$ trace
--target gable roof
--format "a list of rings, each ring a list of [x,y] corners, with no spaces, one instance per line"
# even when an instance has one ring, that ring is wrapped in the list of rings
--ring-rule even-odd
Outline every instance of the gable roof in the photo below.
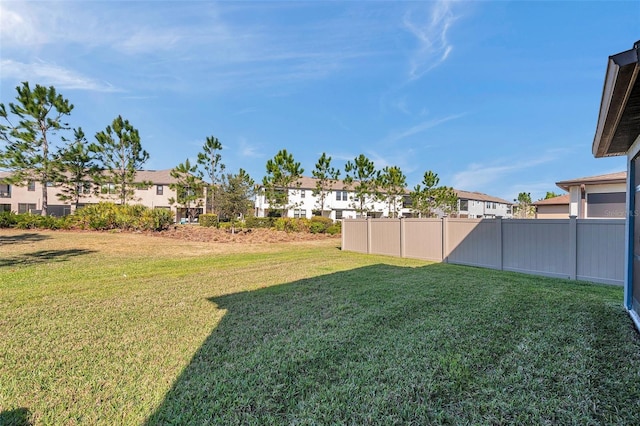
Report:
[[[557,182],[556,183],[557,186],[567,191],[568,191],[571,186],[586,184],[596,185],[594,184],[603,184],[626,183],[627,173],[626,171],[621,171],[621,172],[592,176],[585,177],[574,179]]]
[[[454,191],[457,195],[459,199],[463,199],[490,202],[502,203],[503,204],[512,205],[513,203],[503,199],[478,192],[472,192],[461,190],[454,189]]]
[[[569,205],[570,203],[570,194],[567,193],[559,196],[537,201],[533,203],[532,204],[536,206],[555,205]]]

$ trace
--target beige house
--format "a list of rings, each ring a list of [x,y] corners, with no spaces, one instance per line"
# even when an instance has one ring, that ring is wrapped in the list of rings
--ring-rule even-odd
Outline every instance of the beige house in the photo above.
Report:
[[[579,218],[624,218],[626,210],[626,181],[627,175],[626,171],[587,177],[557,182],[556,185],[569,193],[569,215]]]
[[[532,203],[535,208],[535,218],[540,219],[565,219],[569,218],[570,207],[569,209],[570,201],[570,194],[565,194],[563,195],[539,201]]]
[[[164,170],[142,170],[137,172],[135,182],[152,182],[149,187],[135,190],[133,204],[140,204],[152,208],[170,209],[174,214],[177,221],[186,216],[185,209],[169,203],[170,198],[176,198],[176,192],[170,188],[170,184],[176,183],[176,179],[170,176],[170,169]],[[10,172],[0,172],[0,211],[13,211],[17,213],[24,213],[28,212],[39,213],[42,208],[42,187],[40,183],[31,181],[27,186],[18,186],[2,182],[3,178],[10,177]],[[47,186],[48,214],[54,216],[63,216],[72,213],[76,207],[73,203],[60,201],[57,195],[60,191],[60,187],[52,183]],[[114,184],[103,184],[99,196],[93,195],[88,187],[79,201],[79,207],[106,201],[120,203]],[[196,214],[202,213],[201,207]]]

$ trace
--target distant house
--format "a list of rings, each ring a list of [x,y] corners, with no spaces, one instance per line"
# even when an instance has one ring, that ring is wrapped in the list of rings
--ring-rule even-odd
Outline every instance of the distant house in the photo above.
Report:
[[[495,218],[499,217],[508,218],[512,218],[512,211],[513,203],[503,199],[482,193],[459,190],[454,190],[459,197],[457,216],[461,218]]]
[[[560,196],[532,203],[536,210],[536,218],[547,219],[568,218],[573,215],[579,218],[620,218],[624,217],[626,209],[626,171],[608,174],[591,176],[557,182],[556,185],[569,193]]]
[[[618,53],[609,57],[604,83],[595,135],[592,146],[592,153],[596,158],[610,156],[627,156],[626,203],[625,216],[626,220],[625,275],[625,286],[624,303],[638,329],[640,328],[640,213],[640,147],[640,40],[634,44],[632,49]]]
[[[293,207],[287,210],[286,216],[297,218],[310,218],[314,215],[321,215],[336,220],[350,218],[355,218],[360,214],[356,211],[355,192],[347,187],[343,181],[339,180],[335,182],[325,200],[324,212],[319,212],[319,198],[313,195],[317,180],[310,177],[303,177],[299,180],[300,186],[288,187],[289,202]],[[459,198],[457,211],[452,215],[464,218],[489,218],[502,217],[509,218],[512,214],[511,210],[512,204],[505,200],[482,193],[459,190],[454,190]],[[281,214],[272,209],[264,196],[263,187],[259,187],[255,202],[255,216],[260,217],[265,217],[271,214]],[[367,214],[368,217],[390,217],[389,207],[386,202],[370,197],[367,201],[370,210]],[[411,217],[415,216],[411,208],[411,204],[407,190],[404,196],[398,198],[399,217]]]
[[[563,195],[539,201],[532,203],[535,208],[535,217],[538,219],[565,219],[569,218],[570,206],[570,194],[565,194]]]
[[[569,215],[579,218],[624,218],[626,209],[626,183],[627,175],[626,171],[614,173],[587,177],[557,182],[556,185],[568,192],[570,196],[569,205]]]
[[[165,170],[141,170],[136,173],[135,182],[151,182],[151,186],[134,190],[134,199],[130,204],[140,204],[152,208],[168,209],[173,212],[177,221],[187,216],[184,208],[169,203],[169,198],[176,198],[175,190],[170,189],[170,185],[176,182],[175,178],[170,176],[170,169]],[[42,210],[42,185],[38,182],[30,182],[25,186],[18,186],[2,182],[3,179],[10,176],[10,172],[0,172],[0,211],[13,211],[19,213],[29,212],[38,213]],[[64,216],[73,212],[75,205],[69,202],[61,202],[56,194],[60,192],[60,187],[54,182],[47,185],[48,208],[48,214],[52,216]],[[121,203],[115,191],[115,186],[111,183],[104,183],[101,187],[99,196],[94,195],[88,187],[80,199],[78,207],[106,201]],[[196,216],[202,213],[202,209],[197,209]]]

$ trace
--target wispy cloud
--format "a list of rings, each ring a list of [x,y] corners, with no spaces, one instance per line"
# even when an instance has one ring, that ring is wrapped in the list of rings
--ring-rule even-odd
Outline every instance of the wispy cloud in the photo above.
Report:
[[[403,20],[404,28],[410,32],[417,39],[418,47],[410,59],[409,80],[416,80],[420,78],[425,74],[445,61],[453,49],[453,45],[447,40],[447,35],[450,28],[457,18],[452,9],[453,0],[441,0],[433,3],[427,17],[422,16],[416,17],[412,12],[407,12]]]
[[[19,79],[22,81],[35,81],[41,84],[52,85],[64,89],[72,89],[105,92],[119,92],[121,90],[107,82],[101,82],[86,76],[80,74],[72,70],[42,61],[34,62],[28,64],[12,60],[0,60],[0,67],[2,70],[2,79],[8,78]]]
[[[239,150],[241,157],[250,158],[258,158],[262,156],[262,153],[259,151],[259,147],[255,145],[249,144],[245,138],[240,138],[239,145],[240,150]]]
[[[504,164],[506,160],[493,165],[486,165],[474,163],[469,165],[466,170],[455,174],[453,177],[453,185],[455,188],[469,190],[479,190],[494,182],[502,180],[508,175],[549,162],[554,161],[557,157],[547,154],[538,158],[533,158],[526,161],[519,161],[508,164]]]
[[[466,114],[463,113],[459,114],[450,115],[445,117],[424,121],[418,124],[407,129],[396,132],[389,135],[385,140],[386,143],[390,143],[397,142],[408,137],[418,134],[444,123],[464,116]]]

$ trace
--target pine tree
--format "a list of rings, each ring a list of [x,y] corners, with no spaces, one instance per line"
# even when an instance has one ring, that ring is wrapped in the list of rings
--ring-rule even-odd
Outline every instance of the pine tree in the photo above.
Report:
[[[299,188],[301,185],[300,179],[304,170],[299,162],[296,162],[292,154],[288,153],[286,149],[282,149],[276,154],[273,159],[268,160],[266,166],[267,175],[263,178],[264,195],[266,200],[272,209],[280,209],[282,217],[286,217],[289,209],[297,206],[294,204],[290,204],[289,191],[292,188]]]
[[[31,181],[40,182],[42,189],[42,215],[47,215],[48,205],[48,197],[47,184],[55,178],[56,161],[55,156],[56,148],[65,138],[61,134],[59,142],[55,137],[59,132],[63,134],[70,129],[67,123],[62,123],[63,117],[69,116],[74,106],[51,86],[47,88],[36,84],[35,89],[31,89],[28,82],[24,82],[21,86],[16,87],[17,92],[16,103],[9,103],[9,111],[18,121],[15,124],[7,113],[5,105],[0,103],[0,116],[6,124],[0,124],[0,140],[5,142],[5,148],[0,151],[0,167],[4,168],[11,172],[8,182],[18,186],[25,186]]]
[[[351,206],[361,215],[366,215],[369,210],[369,203],[373,201],[378,195],[377,187],[379,172],[376,171],[374,163],[363,154],[361,154],[352,161],[346,163],[345,168],[346,176],[344,180],[345,185],[354,191]]]
[[[323,152],[315,166],[315,168],[312,172],[313,177],[316,179],[315,186],[312,192],[313,196],[317,197],[317,204],[321,215],[324,215],[326,198],[330,195],[332,191],[331,189],[338,179],[341,171],[331,166],[331,162],[332,158]]]
[[[119,116],[104,130],[96,134],[97,144],[92,145],[92,149],[96,151],[98,160],[104,171],[101,183],[108,186],[103,186],[102,192],[108,194],[114,191],[123,205],[134,198],[134,190],[138,188],[147,188],[153,183],[149,182],[136,182],[136,173],[149,160],[149,155],[142,147],[139,132],[126,120]]]

